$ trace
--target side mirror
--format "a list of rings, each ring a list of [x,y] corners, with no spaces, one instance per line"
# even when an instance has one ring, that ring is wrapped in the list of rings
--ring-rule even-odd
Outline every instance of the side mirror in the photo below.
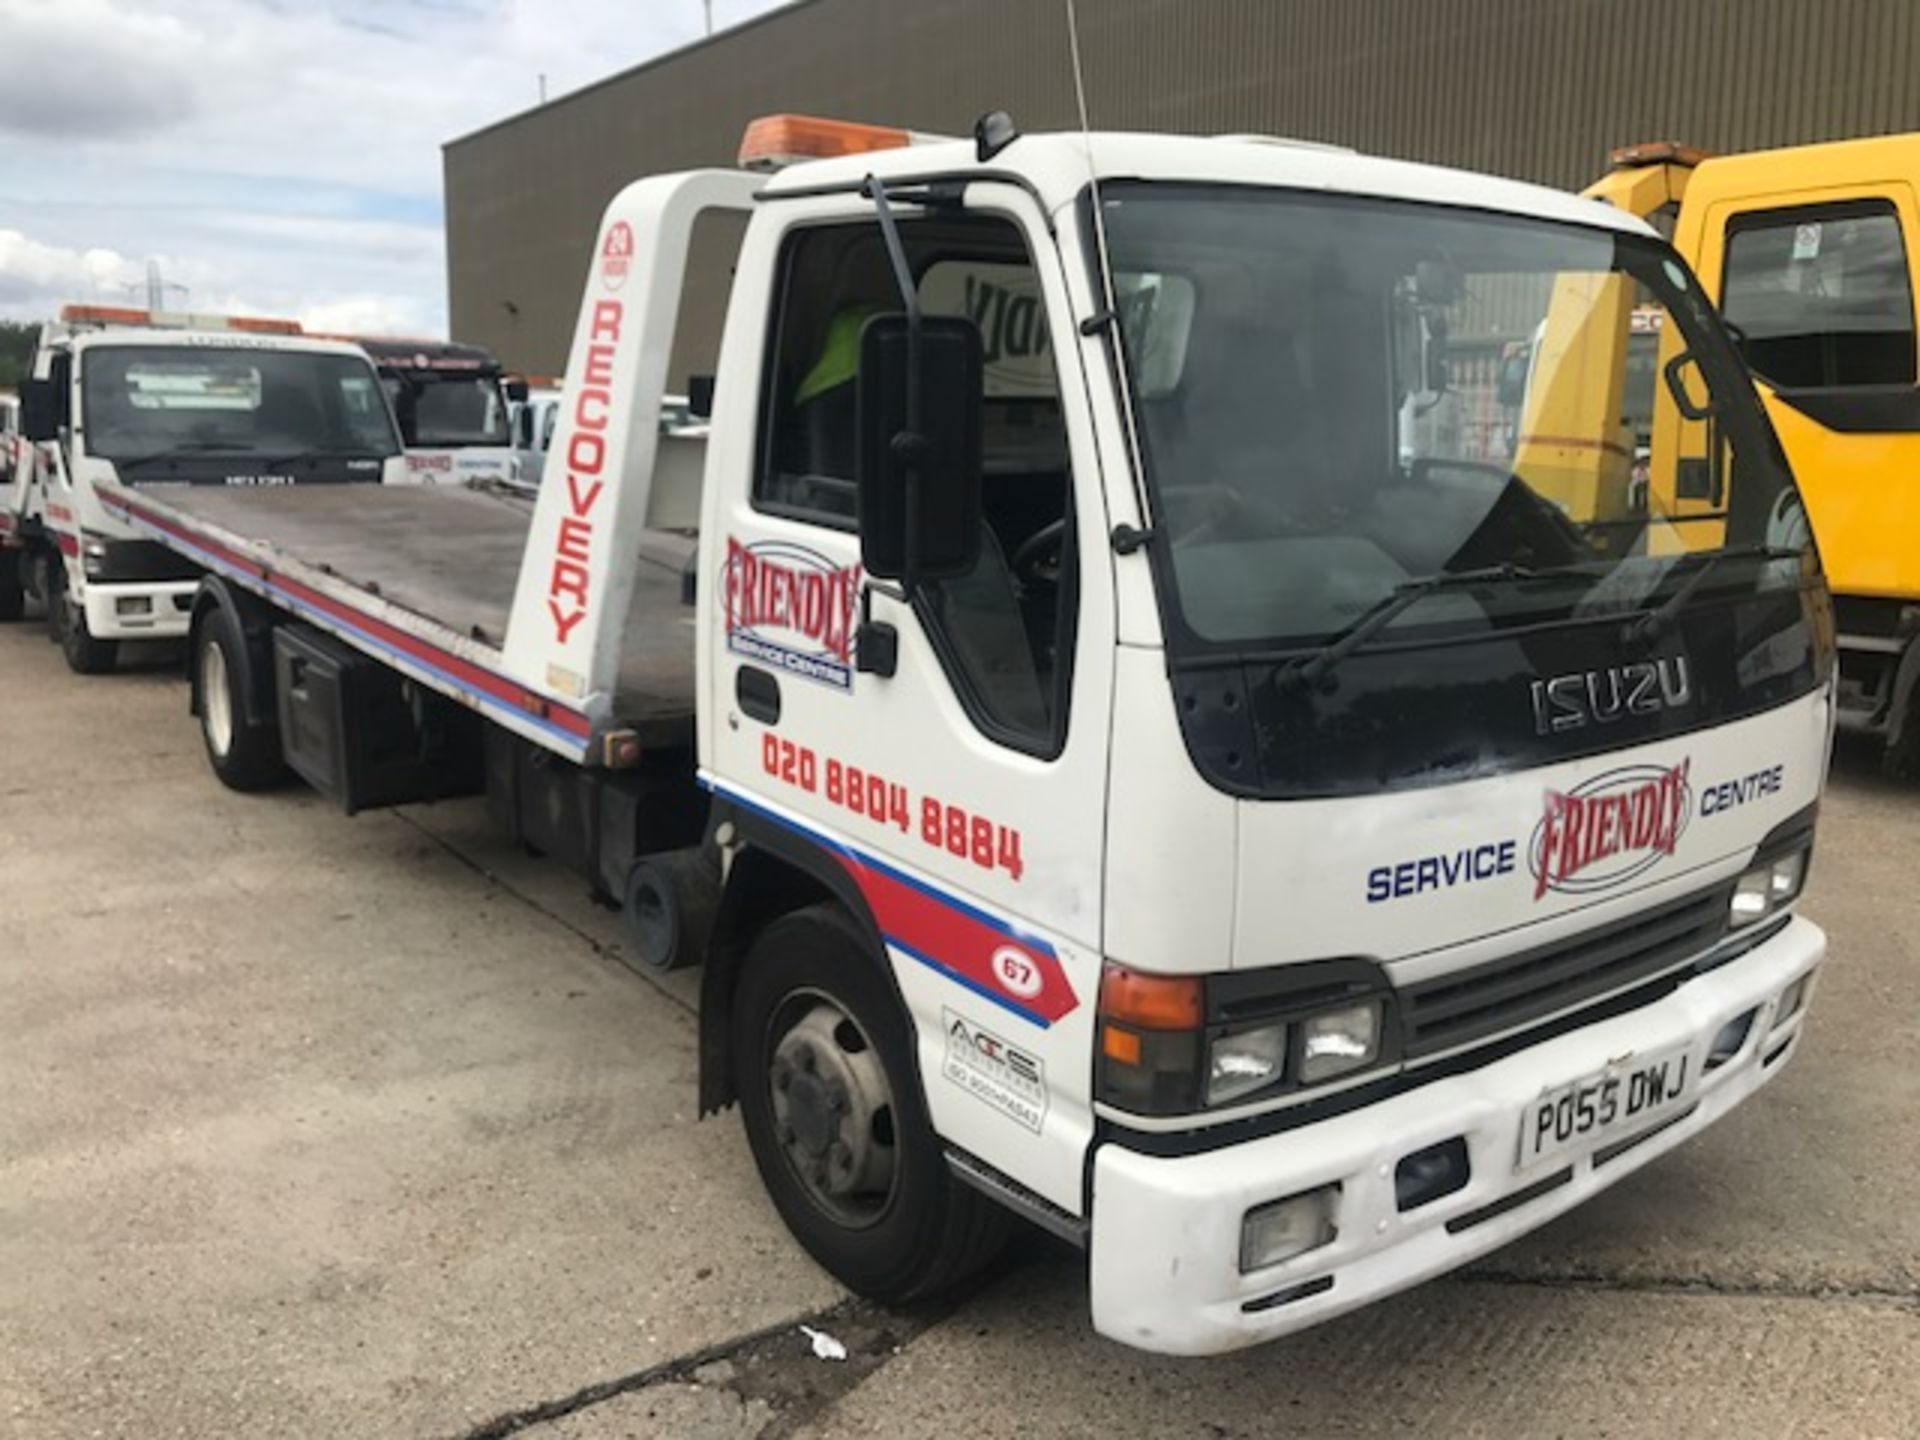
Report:
[[[973,570],[980,546],[984,364],[980,331],[969,319],[927,316],[920,321],[917,377],[910,375],[909,323],[905,315],[889,314],[869,319],[861,333],[856,398],[856,475],[862,559],[868,574],[881,579],[927,580],[959,577]],[[909,388],[918,379],[918,435],[910,427]]]
[[[56,381],[49,379],[25,379],[19,385],[21,407],[21,432],[31,443],[57,440],[61,425],[65,423],[62,403],[62,389]]]
[[[505,394],[510,403],[525,403],[529,396],[529,386],[526,380],[522,378],[514,378],[506,381],[504,386]]]

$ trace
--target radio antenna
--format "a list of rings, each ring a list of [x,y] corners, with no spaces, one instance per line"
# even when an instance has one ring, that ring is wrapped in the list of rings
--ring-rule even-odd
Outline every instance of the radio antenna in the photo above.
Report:
[[[1093,233],[1101,291],[1102,315],[1093,318],[1107,329],[1119,394],[1122,422],[1136,502],[1146,535],[1151,535],[1151,517],[1144,490],[1144,476],[1130,371],[1119,333],[1119,308],[1110,259],[1098,170],[1093,151],[1083,71],[1075,0],[1064,0],[1077,108],[1089,178]],[[1138,537],[1128,547],[1138,549]]]

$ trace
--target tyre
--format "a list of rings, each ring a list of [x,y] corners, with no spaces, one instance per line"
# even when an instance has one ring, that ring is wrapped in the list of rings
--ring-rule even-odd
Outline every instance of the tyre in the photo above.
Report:
[[[702,847],[646,855],[634,861],[628,872],[621,901],[627,956],[635,969],[657,973],[691,967],[703,961],[720,899],[720,877],[716,865]]]
[[[37,563],[39,582],[37,588],[42,599],[44,608],[43,620],[48,640],[59,645],[63,638],[63,624],[65,617],[65,576],[64,563],[59,556],[51,553],[42,553]]]
[[[29,603],[38,608],[44,621],[49,609],[47,598],[50,583],[49,565],[44,554],[37,551],[22,552],[20,564],[23,586]]]
[[[192,699],[209,762],[219,780],[230,789],[243,792],[262,790],[284,781],[286,771],[277,726],[249,721],[239,687],[245,674],[244,642],[227,611],[215,607],[195,631],[191,656]]]
[[[0,549],[0,622],[15,622],[23,617],[25,605],[25,593],[22,582],[23,554],[17,548]]]
[[[77,674],[94,675],[112,672],[117,663],[118,641],[96,639],[89,629],[84,608],[74,600],[65,585],[63,571],[58,591],[49,612],[56,615],[57,638],[69,668]]]
[[[761,1177],[789,1229],[812,1257],[851,1290],[884,1304],[935,1296],[981,1268],[999,1251],[1012,1225],[1010,1213],[953,1177],[928,1119],[914,1064],[909,1024],[887,979],[843,910],[818,905],[778,919],[756,936],[739,979],[731,1018],[731,1055],[746,1133]]]

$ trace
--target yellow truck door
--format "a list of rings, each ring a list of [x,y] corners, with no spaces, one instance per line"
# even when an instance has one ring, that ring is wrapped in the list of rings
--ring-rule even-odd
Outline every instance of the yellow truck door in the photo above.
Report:
[[[1920,234],[1913,187],[1904,180],[1882,180],[1715,198],[1711,163],[1696,180],[1703,203],[1683,214],[1681,248],[1691,251],[1697,271],[1738,338],[1773,424],[1794,467],[1835,595],[1912,598],[1920,589],[1920,429],[1913,295],[1916,279],[1913,237]]]

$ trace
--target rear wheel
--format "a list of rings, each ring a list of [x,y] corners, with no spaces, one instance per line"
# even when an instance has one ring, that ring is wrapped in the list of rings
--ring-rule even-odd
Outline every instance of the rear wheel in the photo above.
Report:
[[[0,549],[0,622],[12,622],[22,619],[25,605],[25,593],[22,581],[23,555],[17,548]]]
[[[112,672],[117,662],[117,641],[97,639],[90,631],[83,606],[74,600],[65,583],[64,567],[55,566],[57,590],[50,603],[50,623],[70,669],[78,674],[91,675]]]
[[[953,1176],[928,1119],[913,1060],[910,1028],[893,991],[843,910],[817,905],[774,921],[755,939],[740,979],[732,1017],[732,1058],[745,1128],[762,1179],[789,1229],[813,1258],[850,1289],[886,1304],[936,1295],[979,1269],[999,1251],[1012,1224],[1009,1213]]]
[[[283,780],[286,772],[277,727],[248,720],[239,688],[244,671],[243,642],[227,612],[214,608],[195,632],[192,657],[193,701],[209,762],[217,777],[230,789],[245,792],[267,788]]]

